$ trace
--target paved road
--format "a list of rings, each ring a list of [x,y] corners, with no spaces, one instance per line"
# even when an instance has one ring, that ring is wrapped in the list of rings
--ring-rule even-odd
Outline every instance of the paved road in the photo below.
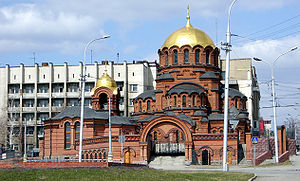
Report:
[[[300,179],[300,156],[299,154],[296,156],[292,156],[290,159],[293,165],[277,166],[263,168],[261,167],[250,167],[234,166],[230,166],[230,171],[237,172],[246,172],[255,173],[257,176],[256,181],[299,181]],[[220,166],[207,166],[194,165],[190,166],[160,166],[152,167],[156,169],[171,170],[175,170],[196,171],[222,171],[222,167]]]

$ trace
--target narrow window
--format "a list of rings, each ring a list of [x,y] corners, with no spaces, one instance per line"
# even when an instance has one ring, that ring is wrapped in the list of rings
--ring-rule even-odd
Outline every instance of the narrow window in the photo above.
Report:
[[[72,77],[74,78],[75,76],[73,73]]]
[[[81,123],[77,122],[75,124],[75,139],[79,139],[80,135],[80,124]]]
[[[58,79],[60,78],[60,74],[57,75]]]
[[[28,78],[31,79],[31,75],[29,75]]]
[[[173,56],[175,66],[177,63],[178,65],[178,51],[177,50],[173,50]]]
[[[203,106],[203,95],[200,96],[200,102],[202,108]]]
[[[142,112],[142,102],[140,100],[139,105],[139,111]]]
[[[154,141],[157,141],[157,132],[155,130],[154,135]]]
[[[218,66],[218,57],[216,52],[215,51],[214,58],[214,65],[217,66]]]
[[[177,100],[175,99],[177,99],[175,95],[174,98],[174,107],[177,107]]]
[[[43,79],[45,79],[45,75],[43,75]]]
[[[166,60],[166,65],[168,65],[168,52],[164,52],[166,53],[165,62]]]
[[[209,55],[210,57],[209,52],[210,54],[209,50],[206,50],[206,64],[209,64]]]
[[[132,76],[134,76],[135,75],[133,71]]]
[[[71,145],[71,140],[70,131],[71,133],[70,123],[68,122],[66,123],[65,124],[65,149],[69,149]]]
[[[195,94],[192,99],[192,103],[193,107],[195,106],[196,98]]]
[[[235,106],[238,110],[238,99],[236,97],[235,102]]]
[[[118,77],[120,77],[120,73],[118,73]]]
[[[150,101],[148,99],[147,104],[147,111],[150,111]]]
[[[200,62],[200,51],[198,48],[195,52],[195,64],[199,64]]]
[[[190,50],[186,49],[184,51],[184,62],[185,64],[189,63],[189,51]]]
[[[182,97],[182,106],[185,107],[186,107],[186,96],[184,94]]]
[[[16,75],[14,75],[14,80],[16,80]]]

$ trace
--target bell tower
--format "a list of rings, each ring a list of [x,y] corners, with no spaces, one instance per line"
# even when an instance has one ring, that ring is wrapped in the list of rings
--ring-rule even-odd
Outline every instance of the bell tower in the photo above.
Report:
[[[91,90],[92,103],[92,107],[95,111],[100,112],[109,112],[109,101],[110,99],[111,107],[111,111],[112,115],[118,116],[119,114],[119,91],[117,87],[117,85],[114,79],[107,74],[107,70],[106,66],[107,62],[105,62],[105,71],[101,77],[98,80],[95,87]]]

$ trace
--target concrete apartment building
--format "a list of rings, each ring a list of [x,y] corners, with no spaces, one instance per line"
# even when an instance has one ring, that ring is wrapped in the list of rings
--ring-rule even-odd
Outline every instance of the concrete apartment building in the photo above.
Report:
[[[258,131],[259,129],[259,119],[260,115],[259,112],[259,108],[260,94],[259,85],[257,81],[257,77],[255,68],[252,64],[252,59],[250,58],[245,58],[243,59],[231,59],[230,64],[230,78],[229,85],[230,83],[230,88],[234,88],[238,90],[242,93],[247,97],[247,109],[249,113],[249,120],[251,121],[251,125],[253,129]],[[225,70],[225,60],[221,60],[221,64],[222,72],[226,71]],[[221,82],[224,84],[224,81]]]
[[[81,79],[83,64],[75,65],[68,65],[66,62],[62,65],[54,65],[51,63],[42,63],[42,65],[26,66],[22,64],[19,66],[11,66],[7,65],[0,68],[0,100],[0,111],[1,133],[0,145],[12,145],[13,150],[22,151],[23,139],[23,129],[20,129],[26,121],[27,131],[27,149],[29,152],[34,148],[38,148],[38,137],[43,135],[43,120],[53,117],[67,107],[80,104],[81,87],[80,79]],[[133,112],[133,108],[132,99],[141,93],[147,90],[153,90],[155,87],[156,67],[156,63],[149,63],[145,61],[144,62],[115,64],[110,61],[107,66],[103,61],[101,65],[97,62],[87,65],[87,70],[85,104],[91,107],[91,101],[90,90],[95,87],[98,78],[102,76],[106,67],[109,75],[115,80],[120,91],[120,108],[121,115],[128,116],[130,112]]]

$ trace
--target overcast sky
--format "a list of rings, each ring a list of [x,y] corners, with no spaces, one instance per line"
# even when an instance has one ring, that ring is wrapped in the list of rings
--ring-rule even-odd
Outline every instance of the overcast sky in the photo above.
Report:
[[[227,23],[227,11],[231,0],[166,0],[162,1],[156,0],[147,1],[141,0],[62,0],[0,0],[0,62],[2,66],[6,64],[15,65],[22,63],[26,65],[33,65],[33,53],[34,51],[37,63],[50,61],[57,65],[66,62],[70,64],[76,64],[83,59],[83,50],[85,45],[89,40],[109,34],[111,38],[96,42],[90,46],[88,63],[91,62],[90,50],[93,50],[92,62],[107,59],[121,62],[125,60],[129,62],[133,60],[144,60],[153,61],[157,59],[157,51],[169,34],[185,25],[186,21],[186,5],[190,3],[191,24],[207,33],[219,48],[221,41],[226,41],[225,34]],[[295,46],[300,46],[300,0],[238,0],[232,9],[231,26],[231,32],[239,36],[232,38],[233,51],[231,53],[231,58],[240,58],[257,57],[270,62],[282,53]],[[294,105],[296,106],[278,108],[278,116],[279,122],[283,122],[290,115],[294,117],[300,114],[300,72],[300,49],[281,57],[276,64],[275,72],[276,88],[279,106]],[[270,69],[262,63],[255,63],[261,91],[261,115],[266,119],[272,119],[272,110],[268,108],[271,104]],[[225,58],[223,51],[221,58]],[[116,57],[119,52],[119,59]]]

